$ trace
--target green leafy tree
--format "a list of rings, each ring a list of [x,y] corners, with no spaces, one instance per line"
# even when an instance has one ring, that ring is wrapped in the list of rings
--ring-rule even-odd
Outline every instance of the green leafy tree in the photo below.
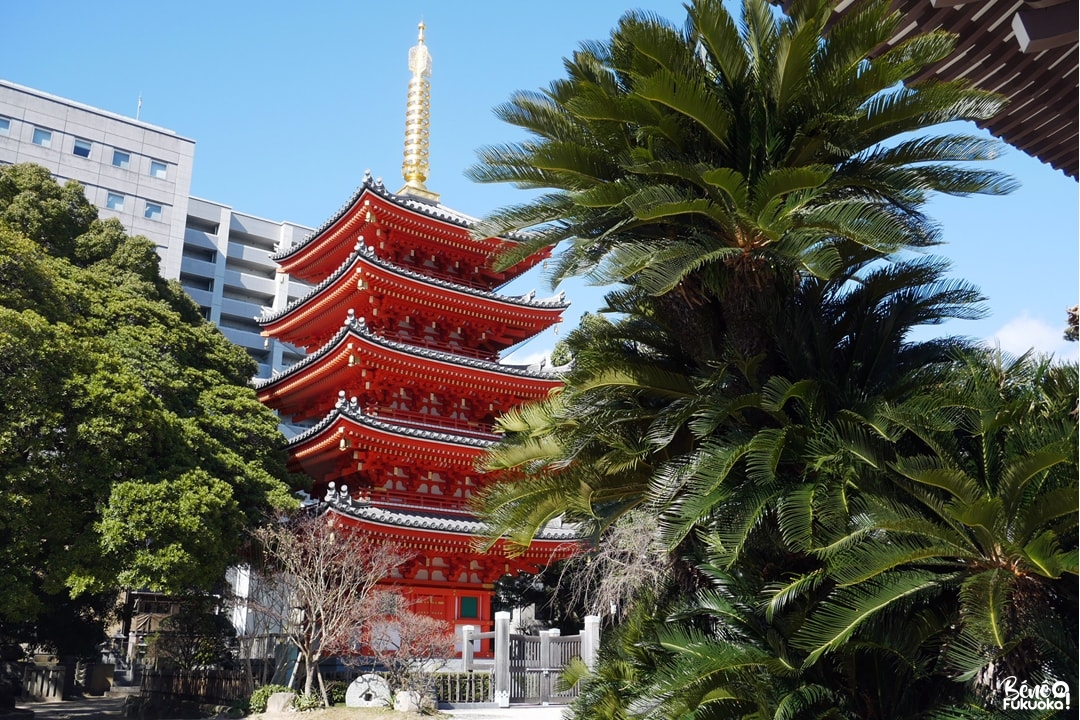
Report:
[[[239,549],[243,528],[256,525],[273,509],[293,506],[276,417],[263,408],[248,385],[254,362],[202,318],[198,308],[176,283],[161,279],[154,244],[143,238],[129,237],[116,220],[100,221],[75,182],[60,187],[45,169],[31,165],[0,167],[0,475],[3,479],[0,520],[0,619],[6,631],[38,625],[35,621],[56,604],[123,585],[177,593],[212,587]]]
[[[184,598],[179,612],[162,620],[159,630],[150,636],[147,649],[148,655],[159,667],[170,666],[183,670],[228,666],[232,664],[236,633],[228,618],[209,607],[205,597]]]

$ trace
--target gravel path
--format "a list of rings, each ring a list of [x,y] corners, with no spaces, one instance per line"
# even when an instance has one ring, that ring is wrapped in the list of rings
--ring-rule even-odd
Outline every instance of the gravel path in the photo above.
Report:
[[[88,697],[57,702],[27,703],[19,703],[18,708],[34,711],[33,720],[120,720],[124,697],[105,697]],[[561,706],[515,706],[507,709],[493,708],[474,708],[446,710],[440,712],[460,720],[562,720],[565,708]],[[299,720],[303,716],[289,714]]]

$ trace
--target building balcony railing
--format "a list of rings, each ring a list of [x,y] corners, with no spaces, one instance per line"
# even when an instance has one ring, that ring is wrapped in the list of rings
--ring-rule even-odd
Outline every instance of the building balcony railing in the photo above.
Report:
[[[383,420],[387,420],[399,425],[430,431],[458,434],[488,440],[494,440],[498,439],[490,425],[474,421],[394,408],[382,408],[370,407],[365,409],[366,414]]]
[[[435,511],[441,513],[458,514],[468,518],[471,514],[465,507],[467,500],[443,495],[388,490],[375,488],[364,492],[370,496],[370,501],[378,505],[403,509]]]
[[[484,284],[471,279],[471,276],[463,273],[453,273],[435,269],[425,265],[419,265],[404,263],[400,266],[410,271],[433,278],[478,290],[489,290]]]
[[[403,332],[394,337],[393,333],[387,335],[388,339],[421,348],[429,349],[465,357],[493,362],[498,362],[497,354],[485,351],[465,347],[457,343],[444,341],[427,336],[418,337]]]

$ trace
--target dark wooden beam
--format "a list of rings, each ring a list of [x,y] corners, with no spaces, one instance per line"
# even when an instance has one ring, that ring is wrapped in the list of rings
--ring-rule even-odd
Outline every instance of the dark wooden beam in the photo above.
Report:
[[[1028,8],[1020,10],[1013,16],[1011,24],[1022,53],[1029,54],[1070,45],[1080,39],[1080,0],[1066,0],[1066,2],[1046,7]]]

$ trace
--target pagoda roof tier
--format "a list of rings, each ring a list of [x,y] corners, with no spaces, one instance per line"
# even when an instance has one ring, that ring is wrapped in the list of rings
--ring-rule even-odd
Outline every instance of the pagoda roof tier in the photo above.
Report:
[[[404,251],[416,250],[429,254],[444,253],[478,269],[469,275],[470,281],[490,289],[508,282],[548,257],[549,252],[537,253],[504,272],[490,270],[490,260],[508,245],[521,241],[524,236],[514,235],[498,238],[476,238],[469,231],[479,220],[436,203],[404,195],[398,195],[387,190],[380,179],[374,181],[368,172],[350,199],[320,227],[299,242],[270,256],[281,266],[281,270],[313,284],[331,273],[348,256],[361,232],[380,238],[374,242],[382,256],[389,255],[396,244]]]
[[[418,459],[426,461],[472,468],[481,454],[500,439],[494,434],[464,434],[422,423],[383,418],[366,413],[357,403],[342,397],[330,413],[314,426],[291,439],[286,446],[290,456],[288,465],[292,471],[304,472],[314,478],[324,477],[337,471],[343,459],[352,462],[352,450],[362,448],[368,452],[380,453],[405,463]]]
[[[562,384],[559,373],[536,369],[531,366],[508,365],[417,346],[381,337],[368,328],[363,318],[356,318],[351,312],[334,337],[317,351],[268,379],[255,382],[259,400],[297,422],[317,416],[340,406],[344,398],[353,396],[372,397],[366,390],[366,371],[373,370],[380,375],[379,386],[388,391],[396,390],[396,386],[414,388],[425,386],[454,388],[458,397],[481,396],[485,402],[497,403],[500,411],[520,402],[540,399]]]
[[[262,334],[308,349],[321,345],[337,329],[329,318],[340,317],[353,305],[367,306],[376,297],[383,306],[397,304],[415,315],[436,314],[446,322],[455,325],[469,324],[479,329],[489,328],[493,330],[491,341],[498,347],[504,348],[527,339],[561,320],[561,313],[569,306],[563,293],[547,298],[536,299],[534,292],[519,296],[501,294],[422,274],[379,258],[374,249],[361,241],[354,245],[353,251],[337,269],[306,294],[279,311],[265,313],[256,319],[263,327]]]
[[[385,541],[434,552],[459,552],[476,553],[476,547],[488,534],[487,525],[477,518],[383,507],[347,498],[334,500],[327,504],[327,510],[338,516],[347,527],[352,526]],[[510,564],[510,568],[499,568],[496,576],[487,581],[492,581],[506,572],[522,571],[533,572],[557,560],[568,558],[580,550],[580,538],[577,529],[571,526],[542,528],[527,548],[508,548],[508,543],[502,539],[496,541],[492,551],[501,556],[499,560]]]

